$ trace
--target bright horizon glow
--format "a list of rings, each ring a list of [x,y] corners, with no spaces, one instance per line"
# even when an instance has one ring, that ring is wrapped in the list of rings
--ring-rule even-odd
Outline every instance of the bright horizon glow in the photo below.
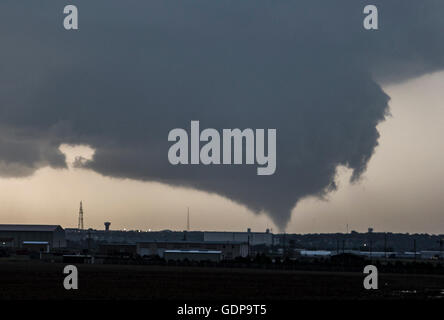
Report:
[[[383,87],[391,97],[390,108],[392,116],[378,126],[380,134],[379,144],[361,181],[353,185],[349,185],[350,169],[338,168],[338,190],[328,195],[328,202],[311,197],[302,200],[294,210],[286,232],[297,233],[345,232],[347,223],[350,230],[365,231],[372,226],[376,231],[444,234],[444,200],[442,196],[444,169],[444,152],[441,139],[444,135],[444,90],[444,72],[427,75],[401,84]],[[122,229],[133,230],[185,230],[187,207],[190,207],[191,230],[244,231],[248,228],[263,232],[268,228],[277,233],[278,229],[266,214],[256,215],[241,205],[218,195],[159,183],[107,177],[85,169],[76,168],[71,165],[77,156],[93,159],[94,150],[86,146],[61,145],[60,149],[66,156],[68,169],[41,168],[28,178],[0,178],[0,223],[31,224],[59,224],[65,227],[76,227],[80,200],[84,202],[84,218],[85,228],[103,229],[104,221],[110,221],[112,230]]]

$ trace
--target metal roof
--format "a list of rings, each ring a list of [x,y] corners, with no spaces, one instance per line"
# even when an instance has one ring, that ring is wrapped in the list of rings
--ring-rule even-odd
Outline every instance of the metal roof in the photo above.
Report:
[[[6,231],[27,232],[52,232],[61,227],[60,225],[29,225],[9,224],[0,224],[0,231]]]
[[[221,251],[215,250],[210,250],[206,251],[202,250],[165,250],[164,253],[183,253],[200,254],[221,254]]]
[[[194,244],[203,245],[207,244],[224,245],[248,244],[248,242],[244,241],[197,241],[169,240],[149,240],[145,241],[137,241],[137,244],[188,244],[192,245]]]
[[[46,241],[24,241],[21,243],[25,244],[34,245],[47,245],[50,243]]]

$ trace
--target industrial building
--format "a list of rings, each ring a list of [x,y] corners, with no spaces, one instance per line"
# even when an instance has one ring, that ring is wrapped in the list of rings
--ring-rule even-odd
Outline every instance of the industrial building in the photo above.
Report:
[[[100,244],[99,247],[99,253],[102,254],[110,256],[135,256],[136,254],[136,245],[134,244],[120,244],[110,243],[106,243],[104,244]]]
[[[231,241],[244,242],[252,246],[260,245],[271,246],[273,245],[273,235],[267,228],[266,232],[252,232],[249,228],[247,232],[204,232],[204,241]]]
[[[220,262],[222,253],[221,251],[213,250],[208,251],[194,250],[164,250],[164,258],[167,260],[179,260],[184,261],[182,260],[197,261],[205,261]]]
[[[62,248],[66,246],[65,230],[59,225],[27,225],[5,224],[0,224],[0,247],[28,249],[34,249],[38,251],[48,251],[54,248]]]
[[[203,251],[220,251],[220,259],[233,259],[237,257],[246,257],[249,253],[249,247],[247,243],[243,242],[214,242],[216,241],[208,242],[178,241],[151,241],[147,242],[141,242],[137,243],[137,253],[141,256],[148,256],[157,255],[163,258],[166,251],[175,250],[189,250],[202,252]]]

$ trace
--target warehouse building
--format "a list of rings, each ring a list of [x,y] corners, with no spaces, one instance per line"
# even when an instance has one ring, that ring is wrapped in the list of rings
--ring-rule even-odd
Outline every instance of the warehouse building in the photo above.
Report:
[[[246,232],[215,232],[209,231],[204,232],[204,241],[235,241],[248,243],[251,246],[262,245],[269,246],[273,246],[273,235],[267,228],[266,232],[252,232],[249,228]]]
[[[47,251],[54,248],[62,248],[66,246],[65,230],[59,225],[26,225],[4,224],[0,224],[0,247],[34,249],[40,251]]]
[[[164,258],[167,260],[177,260],[184,261],[182,260],[197,261],[207,261],[218,262],[220,261],[222,252],[215,250],[208,251],[196,250],[164,250]]]
[[[220,259],[233,259],[237,257],[246,257],[249,253],[249,248],[247,243],[241,242],[210,242],[176,241],[150,241],[148,242],[141,242],[137,243],[137,253],[141,256],[148,256],[157,255],[161,257],[165,257],[165,252],[173,250],[178,251],[182,250],[187,251],[220,251]]]
[[[134,244],[122,244],[110,243],[106,243],[104,244],[100,244],[99,247],[99,253],[104,255],[113,256],[135,256],[136,254],[136,245]]]

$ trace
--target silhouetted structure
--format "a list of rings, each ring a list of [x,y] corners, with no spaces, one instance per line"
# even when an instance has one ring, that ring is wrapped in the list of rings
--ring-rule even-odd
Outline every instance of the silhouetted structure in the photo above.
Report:
[[[55,248],[60,248],[66,246],[65,230],[59,225],[25,225],[3,224],[0,227],[0,244],[2,247],[13,248],[23,248],[40,251],[46,251]]]
[[[79,230],[83,230],[84,229],[83,218],[83,213],[82,202],[81,200],[80,205],[78,221],[78,228]]]

